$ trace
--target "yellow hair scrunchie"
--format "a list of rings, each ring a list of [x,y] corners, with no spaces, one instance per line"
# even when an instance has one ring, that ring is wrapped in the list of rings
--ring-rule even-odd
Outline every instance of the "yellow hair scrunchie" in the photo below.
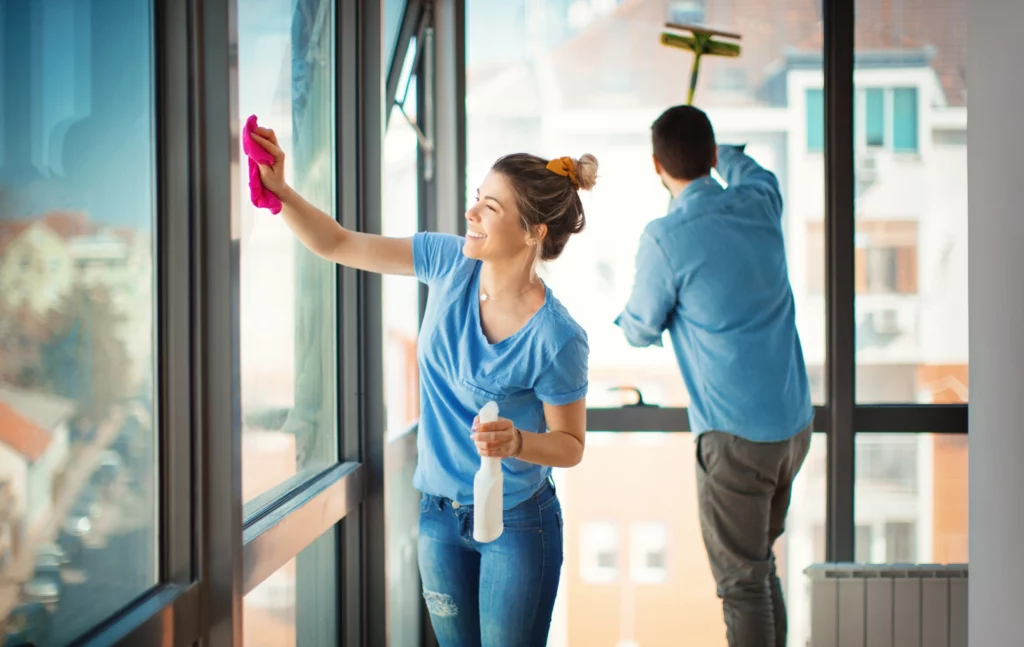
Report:
[[[546,165],[547,170],[570,179],[576,189],[579,190],[580,186],[576,176],[576,172],[574,161],[569,157],[561,157],[552,160]]]

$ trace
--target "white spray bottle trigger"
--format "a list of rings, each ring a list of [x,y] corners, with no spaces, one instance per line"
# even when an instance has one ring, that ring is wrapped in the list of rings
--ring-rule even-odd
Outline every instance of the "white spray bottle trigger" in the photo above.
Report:
[[[500,458],[481,457],[481,467],[474,478],[474,540],[484,543],[496,540],[503,533],[503,477]],[[496,402],[490,401],[479,412],[479,423],[488,423],[498,421],[499,409]]]

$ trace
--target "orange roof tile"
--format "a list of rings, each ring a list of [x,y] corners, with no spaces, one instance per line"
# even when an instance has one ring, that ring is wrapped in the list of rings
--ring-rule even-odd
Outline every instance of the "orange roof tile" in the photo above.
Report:
[[[0,441],[8,445],[13,449],[27,458],[30,462],[34,462],[40,458],[46,450],[52,439],[50,433],[28,421],[7,404],[0,400]]]

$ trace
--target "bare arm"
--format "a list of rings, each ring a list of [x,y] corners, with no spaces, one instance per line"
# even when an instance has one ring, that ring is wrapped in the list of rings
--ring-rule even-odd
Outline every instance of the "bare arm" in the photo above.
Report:
[[[584,452],[586,424],[586,399],[582,398],[570,404],[559,406],[544,404],[545,419],[548,429],[548,433],[538,433],[516,430],[509,419],[500,419],[493,423],[474,423],[478,430],[473,437],[482,456],[506,458],[518,452],[517,458],[525,462],[554,467],[573,467],[581,462]]]
[[[414,275],[412,238],[393,238],[351,231],[344,228],[333,218],[310,203],[287,184],[284,175],[284,165],[285,155],[278,145],[276,137],[271,129],[257,128],[251,136],[275,158],[273,166],[259,165],[260,177],[265,188],[275,194],[282,202],[281,214],[286,223],[304,245],[319,256],[347,267],[381,274]]]

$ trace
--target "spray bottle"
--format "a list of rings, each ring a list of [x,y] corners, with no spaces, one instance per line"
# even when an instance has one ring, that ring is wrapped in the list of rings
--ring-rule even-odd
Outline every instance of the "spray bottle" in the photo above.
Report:
[[[491,542],[497,539],[503,532],[503,477],[500,457],[481,457],[481,466],[474,478],[474,529],[473,536],[476,541],[483,543]],[[482,408],[479,415],[480,424],[498,421],[499,411],[497,403],[490,401]]]

